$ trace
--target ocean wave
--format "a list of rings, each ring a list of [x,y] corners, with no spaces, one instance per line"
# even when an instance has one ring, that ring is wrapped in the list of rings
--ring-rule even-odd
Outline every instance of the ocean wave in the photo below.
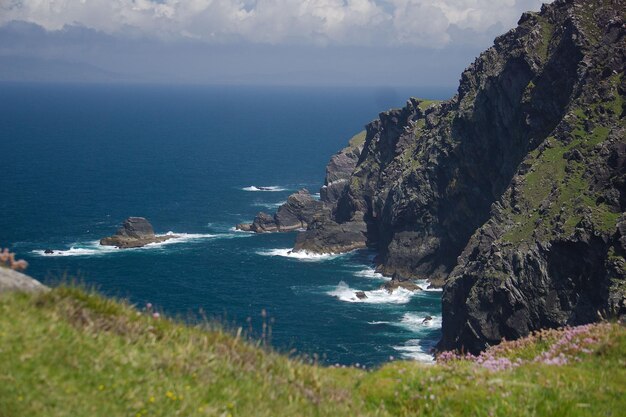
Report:
[[[196,240],[203,239],[210,239],[224,236],[223,235],[215,234],[201,234],[181,233],[177,233],[170,231],[163,235],[156,235],[159,236],[172,236],[171,238],[163,242],[151,243],[136,249],[147,249],[159,247]]]
[[[328,292],[327,294],[337,298],[342,301],[346,302],[357,303],[382,304],[388,303],[391,304],[407,304],[416,293],[403,288],[398,288],[391,292],[391,293],[385,289],[380,289],[368,291],[363,291],[367,298],[360,299],[355,295],[359,290],[352,289],[343,281],[341,281],[336,288]]]
[[[376,272],[374,268],[366,268],[352,273],[356,276],[370,279],[383,280],[387,281],[392,279],[390,277],[386,277],[381,274],[377,272]]]
[[[434,363],[434,356],[425,349],[431,350],[429,349],[431,348],[423,346],[423,341],[416,339],[411,339],[404,343],[403,345],[393,346],[393,349],[399,352],[402,357],[406,359],[410,359],[426,363]]]
[[[30,252],[36,255],[47,257],[57,257],[80,256],[97,256],[104,255],[110,253],[119,252],[120,249],[110,246],[102,246],[97,243],[97,245],[90,245],[86,244],[85,247],[77,247],[71,246],[70,249],[64,250],[53,250],[53,253],[45,253],[45,250],[34,250]]]
[[[434,292],[441,292],[444,290],[441,288],[432,288],[434,287],[429,288],[430,284],[428,280],[424,279],[420,280],[416,280],[415,283],[423,289],[423,291]]]
[[[233,227],[228,228],[229,232],[240,234],[249,235],[256,233],[252,231],[240,230],[233,226]]]
[[[98,240],[82,243],[77,242],[70,246],[70,248],[65,250],[57,250],[53,249],[53,253],[48,254],[43,250],[34,250],[30,252],[36,255],[46,257],[88,256],[100,256],[115,253],[134,251],[142,251],[161,248],[165,246],[204,239],[212,239],[238,237],[233,234],[204,234],[182,233],[176,233],[171,231],[165,234],[156,236],[176,236],[162,242],[151,243],[139,248],[132,248],[122,249],[112,246],[101,246]]]
[[[252,206],[259,207],[263,207],[269,209],[276,209],[286,203],[286,201],[280,201],[282,202],[270,203],[266,203],[258,202],[252,203]]]
[[[442,322],[442,317],[437,315],[429,315],[424,313],[420,313],[407,312],[403,316],[399,323],[393,323],[413,332],[418,332],[426,330],[438,329],[441,328]]]
[[[336,258],[346,254],[329,254],[331,253],[323,254],[313,253],[305,251],[293,251],[293,249],[270,249],[272,250],[267,250],[255,252],[259,255],[266,256],[277,256],[284,257],[306,261],[317,261],[328,260]]]
[[[288,189],[278,186],[250,186],[242,188],[243,191],[258,192],[276,192],[285,191]]]

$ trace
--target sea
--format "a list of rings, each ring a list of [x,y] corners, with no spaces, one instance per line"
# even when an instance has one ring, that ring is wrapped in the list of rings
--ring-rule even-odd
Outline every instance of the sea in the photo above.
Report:
[[[386,292],[380,289],[386,278],[373,271],[374,252],[357,251],[341,255],[313,255],[290,253],[296,233],[254,234],[234,231],[237,223],[250,222],[258,211],[272,212],[292,193],[302,188],[318,193],[329,157],[382,111],[403,105],[409,96],[443,99],[453,96],[451,88],[316,88],[292,87],[25,84],[0,84],[0,247],[7,247],[29,262],[27,273],[50,285],[75,280],[106,295],[128,299],[142,310],[148,302],[164,314],[192,321],[204,316],[234,330],[240,327],[251,337],[267,341],[275,350],[332,364],[374,367],[395,359],[432,361],[430,351],[440,336],[441,318],[440,290]],[[126,217],[145,216],[159,234],[176,234],[178,238],[136,249],[122,250],[98,245],[99,239],[113,234]],[[353,292],[363,290],[368,297],[360,301]]]

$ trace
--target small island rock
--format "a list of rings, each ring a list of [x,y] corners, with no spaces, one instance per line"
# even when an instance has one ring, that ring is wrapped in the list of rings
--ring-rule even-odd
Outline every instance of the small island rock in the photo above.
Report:
[[[107,237],[100,240],[100,244],[104,246],[114,246],[121,249],[142,247],[148,244],[162,242],[178,236],[172,235],[156,235],[152,226],[144,217],[128,217],[113,236]]]

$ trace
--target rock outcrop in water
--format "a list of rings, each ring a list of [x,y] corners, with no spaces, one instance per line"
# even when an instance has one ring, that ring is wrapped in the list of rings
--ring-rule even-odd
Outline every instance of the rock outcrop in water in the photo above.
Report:
[[[164,242],[169,239],[178,237],[174,235],[155,235],[152,225],[143,217],[128,217],[114,235],[100,240],[100,244],[106,246],[114,246],[122,249],[142,247],[148,244]]]
[[[259,233],[272,232],[283,232],[304,229],[312,222],[315,215],[324,211],[324,203],[313,198],[307,189],[302,189],[297,192],[289,196],[286,202],[279,207],[276,213],[272,215],[262,212],[258,213],[251,224],[242,223],[235,226],[239,230]]]
[[[505,338],[514,339],[540,328],[587,323],[602,317],[626,314],[626,214],[626,133],[624,107],[626,91],[625,64],[625,0],[558,0],[535,13],[524,13],[517,28],[497,38],[494,44],[463,72],[457,96],[440,104],[411,98],[403,109],[389,110],[367,126],[364,146],[349,178],[341,177],[343,187],[326,191],[329,208],[319,214],[297,238],[295,249],[316,252],[339,252],[367,246],[378,248],[378,269],[398,281],[422,277],[443,286],[443,336],[439,348],[476,352]]]
[[[352,138],[344,149],[332,156],[326,168],[326,175],[324,183],[320,190],[320,200],[315,200],[305,188],[289,196],[287,202],[280,206],[274,215],[263,212],[258,213],[251,224],[244,223],[236,225],[236,229],[244,231],[251,231],[256,233],[273,232],[284,232],[303,229],[321,227],[316,223],[316,219],[330,219],[333,206],[341,195],[357,163],[362,150],[365,138],[365,130]],[[358,238],[364,241],[363,237]]]

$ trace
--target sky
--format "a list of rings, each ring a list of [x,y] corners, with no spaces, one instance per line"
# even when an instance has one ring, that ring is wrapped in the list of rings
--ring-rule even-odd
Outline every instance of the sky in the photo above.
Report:
[[[533,0],[166,0],[0,0],[0,80],[37,81],[180,83],[199,84],[337,86],[415,86],[450,87],[456,85],[461,73],[481,51],[492,45],[494,37],[514,27],[524,11],[539,11],[541,1]]]

